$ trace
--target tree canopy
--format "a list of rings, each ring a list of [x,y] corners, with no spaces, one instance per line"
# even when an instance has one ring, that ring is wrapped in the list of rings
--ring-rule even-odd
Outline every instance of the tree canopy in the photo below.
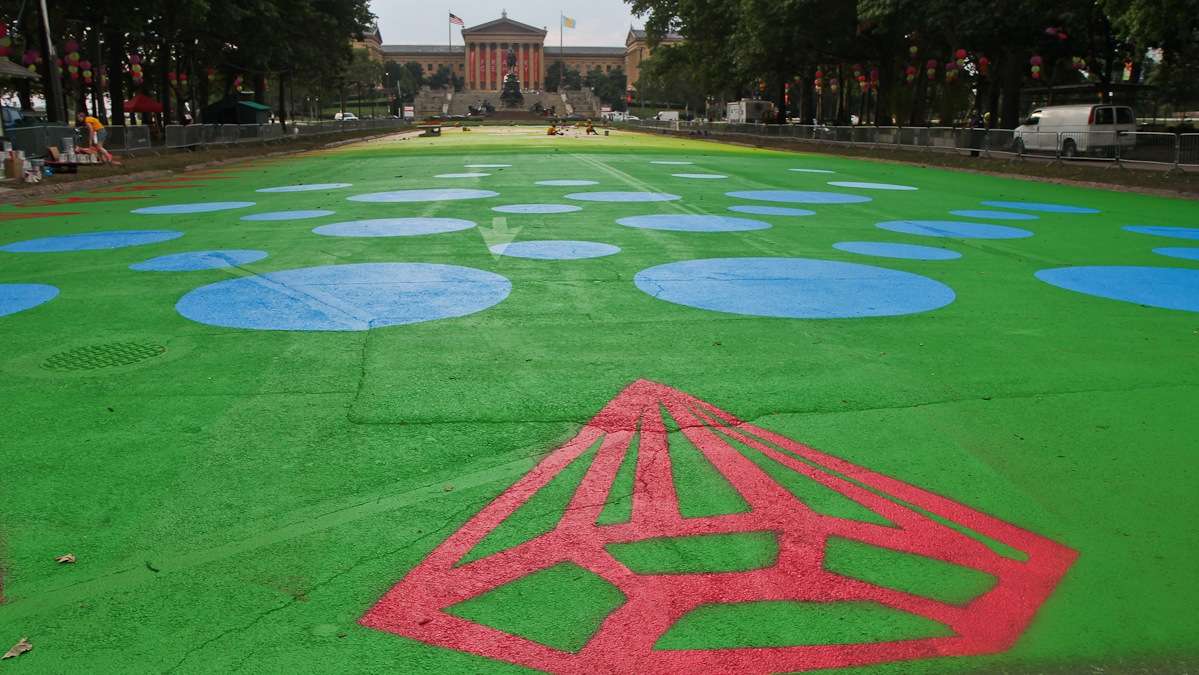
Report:
[[[271,79],[278,84],[279,102],[285,102],[294,88],[312,92],[334,89],[351,80],[346,71],[353,61],[350,42],[371,27],[373,19],[366,0],[145,0],[125,3],[114,0],[56,0],[48,3],[52,45],[62,63],[60,75],[65,102],[48,99],[48,111],[63,119],[63,108],[107,115],[104,92],[113,111],[135,92],[145,93],[164,103],[164,117],[183,119],[184,110],[197,114],[210,100],[241,89],[265,103]],[[25,94],[51,92],[50,79],[58,64],[48,62],[49,46],[42,44],[38,3],[19,0],[0,0],[0,15],[12,41],[8,57],[39,72],[40,77]]]
[[[1098,96],[1107,96],[1116,84],[1155,84],[1163,98],[1180,104],[1199,95],[1193,68],[1199,64],[1199,0],[1060,0],[1050,4],[1018,0],[741,0],[713,3],[702,0],[626,0],[636,14],[643,17],[652,47],[669,31],[683,34],[686,42],[656,49],[640,69],[639,94],[694,103],[708,97],[722,101],[748,96],[773,99],[781,114],[846,123],[853,117],[878,123],[923,124],[934,118],[945,124],[987,112],[1011,126],[1018,121],[1023,93],[1072,85],[1090,85]]]

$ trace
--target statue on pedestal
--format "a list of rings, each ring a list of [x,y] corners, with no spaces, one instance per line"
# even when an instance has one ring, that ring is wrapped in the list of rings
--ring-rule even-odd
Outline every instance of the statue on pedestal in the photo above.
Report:
[[[519,79],[516,72],[517,58],[514,49],[510,46],[508,50],[506,60],[507,68],[507,72],[503,80],[502,90],[500,96],[501,101],[508,107],[516,107],[521,105],[523,101]]]

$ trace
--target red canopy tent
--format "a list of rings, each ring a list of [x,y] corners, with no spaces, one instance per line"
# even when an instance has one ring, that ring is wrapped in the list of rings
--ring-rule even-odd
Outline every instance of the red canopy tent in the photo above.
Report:
[[[124,102],[123,109],[125,113],[163,113],[163,106],[159,102],[141,93],[137,93],[132,99]]]

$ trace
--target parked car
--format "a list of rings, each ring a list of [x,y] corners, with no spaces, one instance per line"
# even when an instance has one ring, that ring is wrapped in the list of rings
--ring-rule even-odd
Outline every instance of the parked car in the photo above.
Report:
[[[340,112],[334,114],[334,120],[339,121],[358,121],[359,119],[354,113],[350,112]]]
[[[1114,155],[1117,144],[1122,148],[1132,148],[1135,144],[1135,135],[1120,132],[1136,132],[1136,120],[1131,107],[1099,104],[1048,106],[1033,110],[1022,124],[1014,130],[1013,149],[1018,152],[1031,151],[1060,152],[1061,156],[1069,158],[1081,155]]]

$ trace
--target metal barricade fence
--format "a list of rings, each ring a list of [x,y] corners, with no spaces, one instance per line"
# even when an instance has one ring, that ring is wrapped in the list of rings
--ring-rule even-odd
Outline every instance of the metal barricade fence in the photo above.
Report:
[[[988,155],[1012,155],[1017,154],[1018,149],[1015,143],[1015,131],[1010,129],[990,129],[985,131],[985,150]]]
[[[1158,132],[1119,132],[1118,159],[1122,161],[1174,165],[1179,163],[1180,136],[1172,133]]]
[[[1012,149],[1016,154],[1021,155],[1057,156],[1059,148],[1059,136],[1057,132],[1023,131],[1013,134]]]
[[[955,134],[956,130],[948,127],[932,127],[927,129],[926,142],[927,147],[942,150],[950,150],[958,148]]]
[[[1159,132],[1120,132],[1083,129],[1072,131],[1051,132],[949,127],[893,127],[810,125],[767,125],[759,123],[688,122],[670,123],[653,120],[627,121],[628,127],[664,130],[670,129],[687,130],[698,128],[711,135],[745,135],[769,138],[784,138],[821,143],[918,148],[993,156],[1030,156],[1072,160],[1117,161],[1194,167],[1199,165],[1199,134],[1178,134]]]
[[[73,127],[62,125],[46,125],[33,127],[21,127],[5,130],[5,138],[13,143],[13,148],[24,152],[27,157],[44,157],[47,153],[47,148],[51,146],[60,147],[62,139],[69,138],[77,144],[80,139]]]
[[[1194,166],[1199,165],[1199,134],[1181,134],[1178,139],[1178,144],[1177,163],[1180,165],[1187,165]]]
[[[1117,135],[1115,131],[1098,131],[1086,129],[1076,129],[1059,131],[1057,143],[1059,157],[1064,159],[1102,161],[1114,161],[1118,158]]]

